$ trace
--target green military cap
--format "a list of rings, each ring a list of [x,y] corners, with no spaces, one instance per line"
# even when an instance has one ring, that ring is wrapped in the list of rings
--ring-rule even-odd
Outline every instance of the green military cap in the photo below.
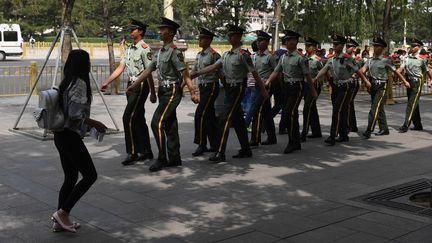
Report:
[[[237,34],[243,34],[245,31],[245,29],[241,27],[234,25],[229,24],[225,27],[227,27],[227,33],[228,35]]]
[[[314,39],[310,37],[305,37],[305,45],[312,45],[317,46],[321,43],[319,42]]]
[[[388,46],[384,39],[383,39],[380,37],[374,37],[372,41],[372,45],[373,45],[377,46],[375,45],[386,47]]]
[[[165,28],[164,27],[170,28],[176,31],[176,30],[181,27],[180,26],[179,24],[167,18],[163,17],[161,17],[161,24],[157,27],[161,28]]]
[[[256,33],[257,37],[258,40],[263,39],[269,40],[273,37],[272,36],[265,32],[261,30],[258,30],[254,33]]]
[[[415,38],[410,38],[410,45],[413,46],[422,46],[424,45],[423,42]]]
[[[348,41],[347,40],[345,37],[335,34],[333,34],[331,37],[333,44],[344,44]]]
[[[355,41],[355,40],[350,37],[347,38],[346,46],[349,47],[358,47],[359,45],[359,43]]]
[[[148,25],[145,24],[140,21],[136,20],[132,18],[131,17],[131,22],[130,29],[141,29],[145,32]]]
[[[216,36],[216,34],[215,34],[209,30],[205,28],[201,27],[200,26],[200,30],[199,37],[205,37],[212,38]]]
[[[298,40],[301,36],[300,34],[294,31],[290,30],[284,30],[284,33],[285,35],[282,40],[285,41],[289,39],[296,39]]]

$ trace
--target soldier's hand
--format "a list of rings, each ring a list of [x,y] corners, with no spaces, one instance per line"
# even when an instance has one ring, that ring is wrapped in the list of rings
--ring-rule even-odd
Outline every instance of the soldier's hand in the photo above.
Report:
[[[432,79],[430,79],[429,82],[428,86],[431,87],[432,87]]]
[[[269,95],[266,89],[263,89],[261,92],[261,96],[262,96],[264,100],[268,98],[269,96]]]
[[[157,98],[156,94],[152,92],[150,95],[150,99],[151,103],[156,103],[157,102]]]
[[[365,83],[365,86],[369,91],[371,87],[371,83],[369,81]]]
[[[197,77],[198,75],[197,71],[196,70],[192,70],[190,73],[191,80],[192,79],[193,79]]]
[[[410,88],[410,83],[409,82],[405,82],[403,83],[406,88]]]
[[[197,94],[193,94],[192,96],[191,94],[191,99],[193,103],[198,104],[200,100],[198,95]]]
[[[108,83],[107,85],[104,81],[101,85],[100,90],[101,91],[103,92],[107,89],[108,85]]]
[[[126,95],[128,96],[132,94],[133,92],[133,87],[132,89],[133,86],[132,85],[130,86],[126,89]]]
[[[314,86],[311,90],[313,92],[311,94],[313,98],[317,98],[318,96],[318,94]]]

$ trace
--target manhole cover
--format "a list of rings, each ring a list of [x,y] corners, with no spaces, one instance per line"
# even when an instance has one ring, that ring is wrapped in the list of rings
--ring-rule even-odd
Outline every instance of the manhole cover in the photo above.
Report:
[[[403,211],[424,216],[432,217],[431,196],[431,184],[432,180],[425,178],[421,179],[398,185],[387,188],[360,196],[351,199],[351,200],[363,202],[374,205],[382,206],[400,211]]]

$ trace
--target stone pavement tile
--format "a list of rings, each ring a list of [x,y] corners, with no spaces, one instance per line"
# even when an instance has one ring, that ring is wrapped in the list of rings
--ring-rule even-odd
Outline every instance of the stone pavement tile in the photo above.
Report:
[[[342,207],[333,209],[317,214],[309,216],[309,218],[318,220],[324,222],[331,224],[329,223],[334,223],[365,214],[371,212],[368,210],[351,206],[344,206]]]
[[[383,238],[369,234],[364,233],[360,232],[362,233],[356,233],[343,238],[338,240],[334,241],[334,243],[366,243],[364,242],[371,243],[382,243],[389,242],[389,240],[385,238]]]
[[[363,220],[375,222],[381,224],[395,228],[398,228],[408,230],[416,230],[430,224],[427,223],[416,221],[409,219],[395,216],[377,212],[370,212],[372,213],[365,214],[358,217],[358,218]]]
[[[267,215],[262,217],[254,224],[250,226],[250,227],[262,232],[275,236],[283,238],[298,234],[318,228],[322,227],[327,225],[327,223],[317,220],[313,220],[309,218],[295,215],[285,212],[276,212],[273,214]]]
[[[400,237],[392,239],[398,242],[405,243],[418,243],[431,242],[432,236],[432,226],[427,226],[422,228],[404,235]]]
[[[147,222],[145,226],[153,230],[161,233],[168,236],[174,236],[180,238],[191,234],[195,232],[197,229],[191,226],[178,221],[167,219],[159,219],[161,220],[156,220],[152,222]]]
[[[187,242],[199,243],[206,242],[214,242],[223,240],[239,236],[250,233],[256,231],[252,228],[248,227],[240,227],[232,225],[228,223],[224,226],[218,227],[211,227],[205,228],[201,227],[191,234],[180,238]]]
[[[146,201],[150,198],[142,193],[137,193],[129,190],[123,189],[124,190],[110,191],[112,192],[107,191],[106,194],[108,196],[112,198],[116,199],[125,203],[131,203],[143,201],[145,202]]]
[[[329,226],[328,226],[317,229],[303,233],[287,238],[287,240],[294,242],[318,242],[322,243],[327,242],[335,242],[335,241],[356,233],[356,231],[332,225],[331,225]]]
[[[359,190],[363,190],[369,187],[369,186],[363,184],[353,183],[348,180],[330,179],[303,186],[300,186],[301,189],[312,194],[319,196],[325,199],[336,200],[344,199],[347,193],[351,193]]]
[[[411,230],[404,229],[400,228],[394,228],[389,226],[374,222],[357,218],[352,218],[341,222],[334,224],[335,225],[366,233],[374,235],[380,237],[391,239],[398,237],[407,233],[411,231]]]
[[[280,239],[271,235],[256,231],[252,232],[241,235],[231,238],[225,240],[219,241],[217,242],[224,243],[260,243],[271,242]]]

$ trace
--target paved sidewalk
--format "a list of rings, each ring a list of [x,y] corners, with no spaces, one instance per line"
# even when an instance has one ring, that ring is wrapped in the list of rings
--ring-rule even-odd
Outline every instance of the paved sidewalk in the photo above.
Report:
[[[352,201],[353,197],[415,179],[432,177],[432,164],[430,158],[432,126],[432,97],[424,95],[420,104],[425,131],[410,131],[403,135],[395,131],[402,124],[406,103],[386,107],[388,120],[391,127],[391,135],[363,140],[356,134],[350,134],[351,142],[327,148],[321,139],[311,139],[302,145],[302,151],[288,155],[282,154],[288,137],[279,135],[277,145],[260,147],[254,150],[253,158],[238,160],[230,159],[239,146],[232,129],[230,133],[227,154],[228,162],[216,165],[209,164],[208,155],[194,158],[190,154],[197,148],[193,143],[193,115],[195,107],[186,96],[180,104],[178,112],[183,168],[172,168],[155,173],[148,173],[148,162],[126,167],[121,166],[120,162],[124,155],[124,145],[123,134],[105,136],[103,143],[97,143],[90,138],[84,138],[98,170],[98,181],[75,207],[70,215],[83,226],[78,233],[51,233],[50,215],[55,211],[58,193],[63,177],[57,152],[51,140],[43,142],[7,131],[13,126],[25,97],[0,98],[0,111],[2,115],[0,133],[0,242],[249,242],[430,242],[432,234],[432,221],[428,218]],[[327,95],[322,95],[318,101],[324,135],[328,135],[330,120],[330,107]],[[125,96],[105,96],[120,126],[125,102]],[[368,107],[367,97],[359,97],[357,104],[357,114],[360,131],[366,127]],[[112,125],[99,97],[95,95],[92,116]],[[31,102],[19,127],[35,126],[31,114],[38,97],[32,97]],[[147,122],[151,119],[155,105],[147,103]],[[152,138],[153,153],[157,154],[157,148]]]

